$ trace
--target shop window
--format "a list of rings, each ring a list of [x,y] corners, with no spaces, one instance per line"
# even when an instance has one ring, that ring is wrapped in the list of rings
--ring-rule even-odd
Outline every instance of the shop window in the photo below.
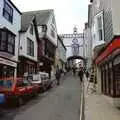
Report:
[[[34,56],[34,42],[28,38],[27,39],[27,54],[31,56]]]
[[[14,67],[7,66],[3,65],[0,65],[0,77],[13,77],[14,75]]]
[[[113,63],[114,67],[114,77],[115,81],[114,79],[114,85],[115,95],[116,97],[120,97],[120,56],[117,56],[114,61]]]
[[[9,31],[7,30],[0,30],[0,50],[6,52],[7,52],[14,55],[15,45],[15,35]]]
[[[3,13],[4,18],[8,20],[8,21],[12,23],[13,21],[13,8],[5,1],[7,0],[4,0],[4,4]]]

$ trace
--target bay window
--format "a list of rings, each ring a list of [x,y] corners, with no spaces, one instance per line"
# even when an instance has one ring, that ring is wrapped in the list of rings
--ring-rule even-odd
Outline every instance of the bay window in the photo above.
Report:
[[[14,55],[15,45],[15,35],[11,32],[5,29],[1,29],[0,32],[0,51],[7,52]]]
[[[27,54],[31,56],[34,56],[34,43],[31,39],[27,38],[27,46],[28,44],[27,49]]]

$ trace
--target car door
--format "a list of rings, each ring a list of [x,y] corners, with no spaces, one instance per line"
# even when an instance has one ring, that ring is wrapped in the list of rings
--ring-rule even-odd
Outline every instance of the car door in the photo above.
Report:
[[[25,87],[26,87],[26,91],[28,94],[32,94],[33,92],[33,85],[26,79],[25,78],[23,82]]]

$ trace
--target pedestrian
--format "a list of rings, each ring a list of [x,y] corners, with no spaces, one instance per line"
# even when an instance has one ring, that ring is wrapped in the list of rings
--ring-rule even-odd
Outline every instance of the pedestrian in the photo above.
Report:
[[[56,76],[57,84],[58,86],[60,83],[61,72],[59,68],[57,68],[55,76]]]
[[[71,68],[73,69],[73,74],[75,77],[76,72],[76,68],[75,67]]]
[[[87,70],[85,73],[87,80],[88,81],[89,76],[89,72]]]
[[[82,67],[80,67],[80,69],[78,73],[78,74],[80,78],[81,83],[83,80],[83,76],[84,72]]]

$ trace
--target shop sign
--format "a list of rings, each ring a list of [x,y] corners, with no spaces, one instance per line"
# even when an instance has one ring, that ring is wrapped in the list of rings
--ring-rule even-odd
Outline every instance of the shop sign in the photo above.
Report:
[[[96,57],[95,63],[98,64],[108,56],[115,50],[118,48],[120,48],[120,38],[117,38],[113,40],[113,41],[105,50],[97,59]]]

